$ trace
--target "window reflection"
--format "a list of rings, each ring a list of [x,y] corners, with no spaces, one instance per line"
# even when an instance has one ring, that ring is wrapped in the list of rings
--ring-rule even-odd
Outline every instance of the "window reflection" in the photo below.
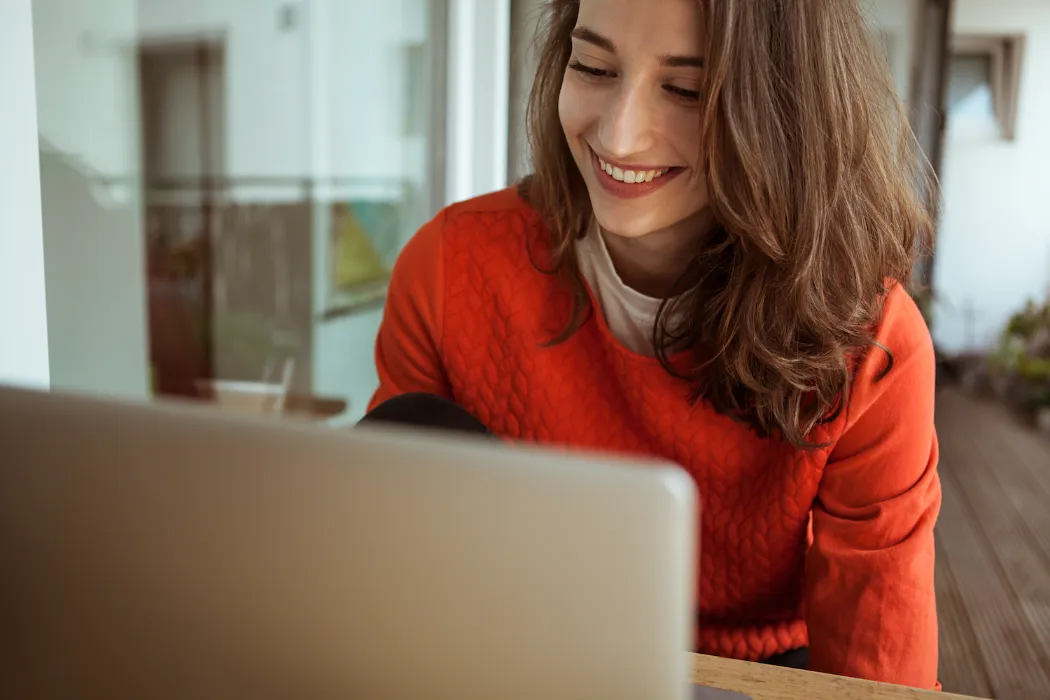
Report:
[[[237,409],[319,418],[360,416],[376,381],[371,353],[391,268],[408,237],[437,210],[441,183],[432,178],[436,130],[431,127],[442,62],[434,60],[433,26],[445,3],[426,0],[372,2],[245,0],[97,0],[34,0],[34,23],[53,387],[137,398],[194,398]]]

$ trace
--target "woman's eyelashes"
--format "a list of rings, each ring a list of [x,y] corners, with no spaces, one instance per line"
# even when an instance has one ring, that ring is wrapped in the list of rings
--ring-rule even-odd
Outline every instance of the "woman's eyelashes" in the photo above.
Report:
[[[590,78],[608,78],[615,77],[615,74],[606,70],[589,66],[578,61],[573,61],[568,64],[571,69],[584,76]]]
[[[618,76],[612,71],[587,65],[577,60],[573,60],[567,65],[570,69],[576,72],[586,79],[594,81],[600,81],[612,79]],[[700,92],[671,84],[665,84],[661,87],[667,92],[673,96],[688,102],[698,102],[700,98]]]
[[[666,91],[678,97],[690,102],[698,102],[700,98],[700,92],[695,90],[688,89],[669,84],[663,86]]]

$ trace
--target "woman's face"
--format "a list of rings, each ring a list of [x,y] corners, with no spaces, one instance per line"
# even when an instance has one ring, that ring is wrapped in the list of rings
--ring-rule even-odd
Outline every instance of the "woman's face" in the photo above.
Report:
[[[571,151],[586,184],[597,222],[609,233],[631,238],[689,223],[708,206],[707,182],[701,167],[701,89],[706,38],[699,0],[580,0],[580,11],[572,39],[572,50],[559,100],[560,119]]]

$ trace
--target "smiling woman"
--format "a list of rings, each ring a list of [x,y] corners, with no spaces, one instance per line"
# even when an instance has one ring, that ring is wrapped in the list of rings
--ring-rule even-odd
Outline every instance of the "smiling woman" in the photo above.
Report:
[[[586,185],[595,220],[607,234],[633,239],[673,228],[675,232],[663,238],[687,249],[699,243],[699,218],[707,205],[707,184],[701,161],[700,96],[706,41],[703,19],[698,2],[671,2],[656,13],[636,3],[618,2],[602,6],[583,2],[571,36],[571,53],[559,97],[559,114],[566,141]],[[648,196],[645,207],[627,200]],[[653,50],[671,48],[666,54]]]
[[[937,687],[937,630],[933,583],[933,528],[940,502],[933,410],[934,358],[928,330],[904,288],[919,249],[930,239],[932,212],[920,193],[933,190],[880,51],[868,31],[858,1],[778,0],[549,0],[528,116],[535,171],[515,188],[450,206],[415,236],[396,266],[375,354],[381,383],[372,407],[416,394],[443,396],[442,411],[463,409],[498,437],[670,458],[692,473],[703,499],[695,649],[713,655],[808,666],[816,670],[923,687]]]

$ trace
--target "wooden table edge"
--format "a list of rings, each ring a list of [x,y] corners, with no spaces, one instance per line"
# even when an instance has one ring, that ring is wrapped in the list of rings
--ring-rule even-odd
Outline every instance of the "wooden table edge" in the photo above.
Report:
[[[982,700],[977,698],[855,679],[696,654],[689,654],[690,680],[695,685],[704,685],[745,694],[756,700]]]

